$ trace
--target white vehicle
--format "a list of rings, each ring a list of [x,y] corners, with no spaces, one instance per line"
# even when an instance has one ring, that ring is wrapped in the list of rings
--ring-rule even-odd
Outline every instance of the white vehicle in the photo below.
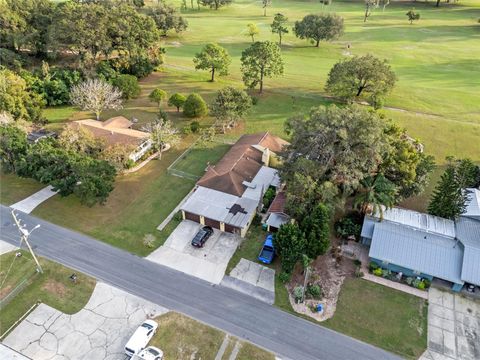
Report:
[[[155,321],[151,320],[146,320],[138,327],[125,346],[125,352],[128,356],[132,356],[138,353],[145,348],[150,340],[156,332],[158,325]]]
[[[163,351],[153,346],[148,346],[147,348],[143,349],[140,353],[135,355],[135,360],[142,360],[140,359],[147,360],[163,360]]]

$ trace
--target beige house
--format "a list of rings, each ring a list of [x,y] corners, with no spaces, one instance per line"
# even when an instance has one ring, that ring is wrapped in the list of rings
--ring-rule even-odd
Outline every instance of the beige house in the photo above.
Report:
[[[72,122],[72,126],[77,127],[82,127],[90,131],[94,137],[102,139],[106,142],[107,146],[112,146],[117,144],[126,145],[131,145],[134,149],[130,155],[130,159],[136,162],[152,147],[152,144],[149,133],[133,129],[132,128],[133,123],[123,116],[117,116],[104,121],[99,121],[91,119],[80,120]]]

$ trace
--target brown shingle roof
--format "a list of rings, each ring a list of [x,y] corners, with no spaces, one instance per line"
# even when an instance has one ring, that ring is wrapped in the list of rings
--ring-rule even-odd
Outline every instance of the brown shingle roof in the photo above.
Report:
[[[124,126],[127,124],[124,120],[128,121],[127,119],[120,117],[116,117],[103,122],[95,120],[89,119],[75,121],[71,123],[71,126],[76,127],[83,127],[90,131],[95,137],[103,139],[106,141],[107,145],[113,145],[117,144],[132,145],[138,146],[149,137],[148,133],[128,128],[120,127],[115,127],[115,125]]]
[[[285,213],[286,196],[285,192],[281,191],[276,196],[272,202],[268,210],[269,213]]]
[[[126,129],[130,128],[133,124],[131,121],[126,118],[122,116],[117,116],[109,119],[103,122],[103,127],[106,128],[111,128],[116,129],[114,128],[121,129]]]
[[[202,178],[197,183],[197,185],[231,194],[237,196],[241,196],[244,192],[246,188],[243,184],[244,180],[250,183],[263,165],[262,160],[262,151],[253,146],[258,145],[268,148],[274,152],[280,151],[285,141],[281,139],[264,132],[255,134],[243,135],[231,148],[215,166],[210,166]]]

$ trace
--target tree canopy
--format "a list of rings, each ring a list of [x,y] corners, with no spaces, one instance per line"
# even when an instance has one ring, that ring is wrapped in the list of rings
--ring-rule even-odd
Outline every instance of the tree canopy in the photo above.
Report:
[[[225,133],[227,128],[234,127],[237,123],[250,109],[252,105],[251,97],[244,91],[229,86],[218,91],[214,100],[210,107],[211,109],[211,114],[217,119],[216,124],[222,127],[223,132]]]
[[[179,15],[177,10],[175,7],[168,5],[163,2],[159,2],[157,5],[150,8],[147,14],[154,20],[157,27],[165,37],[167,35],[168,31],[173,30],[177,33],[181,32],[186,30],[188,26],[188,21]]]
[[[386,60],[381,60],[370,54],[362,56],[354,56],[353,58],[342,60],[334,65],[329,73],[325,89],[328,92],[343,99],[350,101],[363,96],[369,99],[375,107],[381,107],[385,98],[394,87],[396,80],[395,74]]]
[[[279,38],[279,45],[283,44],[282,43],[282,38],[283,34],[285,34],[289,32],[288,28],[287,27],[288,18],[284,15],[280,13],[276,13],[274,17],[271,27],[272,33],[278,34]]]
[[[241,61],[241,69],[245,85],[249,88],[255,88],[258,84],[260,87],[259,92],[262,93],[263,89],[264,79],[276,76],[282,75],[284,70],[283,61],[281,55],[281,51],[278,45],[270,41],[263,42],[256,42],[242,52]]]
[[[296,36],[301,39],[309,39],[314,43],[317,48],[321,40],[329,41],[337,39],[344,33],[344,23],[343,18],[335,14],[326,13],[328,14],[311,14],[307,15],[300,21],[296,21],[293,29]]]
[[[208,107],[204,100],[199,94],[193,93],[188,96],[184,104],[183,109],[183,113],[188,117],[200,117],[208,115]]]
[[[228,68],[231,62],[231,58],[226,49],[214,43],[206,44],[203,49],[198,53],[194,57],[193,61],[195,65],[195,69],[204,70],[209,70],[211,74],[211,81],[213,82],[215,79],[215,73],[218,73],[220,75],[228,75]]]

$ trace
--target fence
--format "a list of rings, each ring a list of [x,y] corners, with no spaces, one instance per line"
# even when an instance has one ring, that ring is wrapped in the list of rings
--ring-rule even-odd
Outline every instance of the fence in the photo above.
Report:
[[[1,310],[11,301],[27,286],[32,283],[34,276],[35,278],[38,274],[37,270],[20,281],[16,287],[12,290],[4,297],[0,300],[0,310]]]

